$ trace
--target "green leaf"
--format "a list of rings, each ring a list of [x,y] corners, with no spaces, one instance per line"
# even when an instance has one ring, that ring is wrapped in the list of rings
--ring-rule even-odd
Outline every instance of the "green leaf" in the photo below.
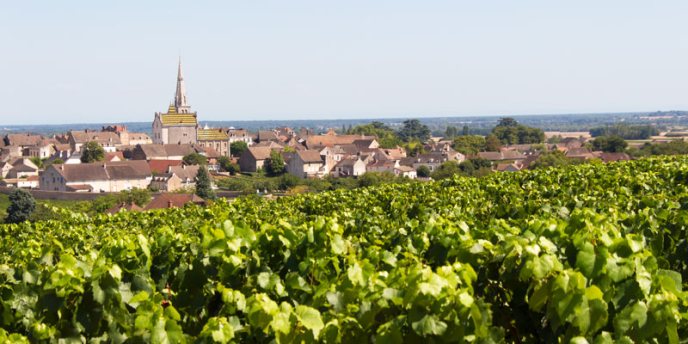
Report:
[[[297,318],[302,325],[308,329],[313,331],[314,338],[317,338],[320,331],[324,326],[321,316],[319,311],[313,308],[307,306],[299,305],[295,307],[295,313]]]
[[[438,319],[435,315],[426,315],[418,321],[412,323],[412,327],[415,332],[419,335],[423,337],[435,335],[439,336],[443,334],[447,329],[447,325],[443,322]]]

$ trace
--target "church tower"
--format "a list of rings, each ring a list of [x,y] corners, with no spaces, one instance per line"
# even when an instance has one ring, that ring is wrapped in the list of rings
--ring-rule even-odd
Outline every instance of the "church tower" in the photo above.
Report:
[[[166,113],[156,112],[152,125],[153,137],[153,142],[157,144],[193,144],[197,143],[197,129],[198,125],[196,112],[192,112],[187,100],[180,58],[178,66],[178,70],[176,90],[174,100],[170,105]]]

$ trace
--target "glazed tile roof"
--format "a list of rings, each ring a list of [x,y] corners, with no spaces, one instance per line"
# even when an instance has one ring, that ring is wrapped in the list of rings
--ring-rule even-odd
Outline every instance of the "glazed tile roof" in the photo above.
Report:
[[[163,126],[197,126],[197,120],[196,113],[182,114],[170,113],[160,115],[161,121]]]
[[[197,129],[197,141],[225,141],[229,140],[229,137],[225,131],[221,129]]]

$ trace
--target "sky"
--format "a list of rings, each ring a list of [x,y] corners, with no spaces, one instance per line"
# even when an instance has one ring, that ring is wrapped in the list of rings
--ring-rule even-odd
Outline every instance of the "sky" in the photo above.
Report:
[[[575,1],[501,0],[480,1],[390,0],[307,1],[301,0],[186,1],[25,1],[0,1],[0,107],[0,125],[151,121],[155,111],[165,111],[174,95],[178,59],[181,54],[189,103],[202,120],[338,119],[344,118],[591,113],[669,110],[688,110],[688,25],[685,19],[688,1],[584,0]]]

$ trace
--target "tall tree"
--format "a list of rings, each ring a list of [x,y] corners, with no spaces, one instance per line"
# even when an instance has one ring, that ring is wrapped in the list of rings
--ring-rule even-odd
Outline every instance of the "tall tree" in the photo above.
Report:
[[[183,160],[184,164],[189,165],[206,165],[207,163],[207,158],[204,156],[198,153],[191,153],[183,157]]]
[[[285,170],[285,163],[283,158],[281,154],[277,151],[273,150],[270,154],[270,158],[266,159],[265,164],[266,173],[271,176],[277,176],[283,174]]]
[[[403,126],[398,133],[399,136],[403,141],[408,142],[415,139],[424,142],[430,138],[431,132],[429,128],[416,119],[408,119],[403,122]]]
[[[500,140],[502,144],[508,145],[519,144],[523,144],[540,143],[544,141],[544,133],[541,129],[529,127],[519,124],[514,118],[501,118],[498,125],[493,128],[492,133],[494,135]]]
[[[624,152],[628,144],[624,139],[619,136],[615,135],[609,136],[600,136],[595,138],[592,142],[592,146],[594,150],[606,152]]]
[[[248,146],[246,142],[242,141],[235,141],[230,144],[230,149],[231,155],[235,157],[240,157],[247,149],[248,151]]]
[[[7,209],[7,216],[5,219],[5,223],[19,223],[28,220],[36,208],[35,200],[30,193],[22,189],[16,188],[9,195],[10,204]]]
[[[485,149],[486,151],[495,152],[499,152],[501,148],[501,142],[495,135],[491,134],[486,137],[485,142]]]
[[[91,141],[86,143],[82,146],[81,157],[80,159],[82,163],[88,163],[100,161],[104,160],[105,154],[103,147],[98,143],[94,141]]]
[[[205,166],[206,165],[201,165],[198,170],[196,178],[196,195],[204,199],[213,199],[216,197],[215,192],[212,188],[212,184],[210,176]]]

